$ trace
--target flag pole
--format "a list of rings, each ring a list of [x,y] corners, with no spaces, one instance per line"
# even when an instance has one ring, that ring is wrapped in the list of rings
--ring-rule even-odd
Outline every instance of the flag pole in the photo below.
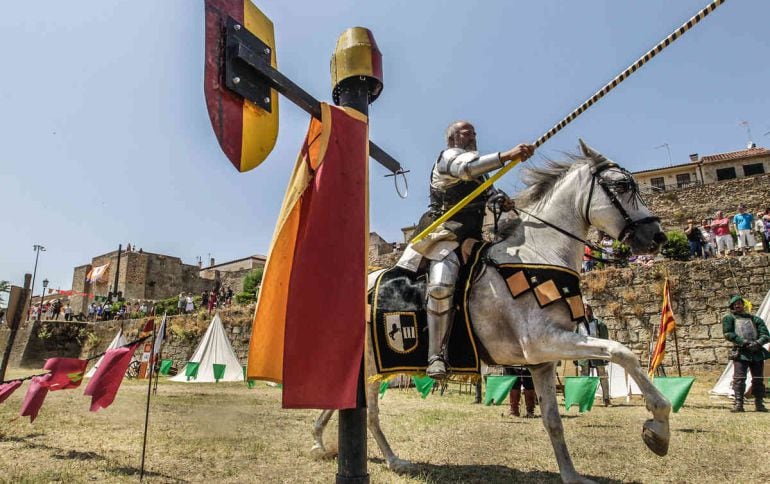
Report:
[[[140,472],[140,482],[143,480],[144,472],[147,436],[150,404],[153,379],[153,373],[154,365],[152,361],[152,355],[149,363],[149,371],[148,386],[146,402],[146,407],[143,438]],[[152,346],[154,349],[154,343],[156,335],[155,332],[155,323],[153,319],[153,331]]]
[[[678,374],[679,377],[683,376],[682,375],[680,362],[678,345],[677,334],[676,326],[675,324],[673,333],[674,335],[674,339],[675,347],[676,359]]]

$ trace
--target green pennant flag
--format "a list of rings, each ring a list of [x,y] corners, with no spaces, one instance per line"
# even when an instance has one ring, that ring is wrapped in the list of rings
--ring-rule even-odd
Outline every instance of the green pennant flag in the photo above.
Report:
[[[245,366],[242,366],[244,381],[246,381],[248,389],[252,389],[256,386],[256,381],[247,379],[247,366],[243,365]]]
[[[590,411],[593,405],[596,391],[599,384],[599,377],[566,377],[564,388],[564,403],[567,410],[574,404],[579,406],[579,412],[582,413],[586,411]]]
[[[212,363],[213,368],[213,372],[215,380],[218,384],[218,381],[224,377],[225,372],[226,368],[226,364],[218,364],[214,363],[213,365]]]
[[[653,381],[656,388],[661,391],[666,398],[668,398],[672,405],[673,412],[677,413],[684,404],[691,387],[695,381],[695,377],[655,377]]]
[[[162,359],[160,365],[159,370],[159,374],[165,376],[167,376],[169,373],[173,363],[173,360],[169,359]]]
[[[198,372],[200,364],[199,362],[188,362],[185,368],[185,375],[187,378],[187,382],[191,379],[197,379]]]
[[[435,380],[428,376],[412,376],[412,379],[418,391],[422,396],[423,399],[425,399],[432,389],[435,383]]]
[[[379,387],[379,394],[381,400],[383,398],[386,391],[389,387],[389,382],[387,381],[382,381]]]
[[[510,375],[491,375],[487,377],[484,404],[488,406],[492,404],[499,405],[503,402],[517,381],[519,377]]]

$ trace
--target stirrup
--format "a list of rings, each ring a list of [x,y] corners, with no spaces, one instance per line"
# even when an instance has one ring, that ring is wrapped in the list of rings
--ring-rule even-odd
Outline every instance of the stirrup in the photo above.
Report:
[[[440,355],[436,355],[429,358],[428,361],[429,365],[426,370],[426,375],[436,380],[441,380],[446,379],[447,375],[446,364],[444,357]]]

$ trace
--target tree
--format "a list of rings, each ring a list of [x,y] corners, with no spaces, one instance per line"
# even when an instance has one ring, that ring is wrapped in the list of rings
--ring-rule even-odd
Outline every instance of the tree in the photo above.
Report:
[[[236,301],[240,304],[247,304],[256,301],[257,296],[262,279],[264,270],[264,268],[260,267],[250,272],[244,279],[243,288],[243,292],[236,295]]]

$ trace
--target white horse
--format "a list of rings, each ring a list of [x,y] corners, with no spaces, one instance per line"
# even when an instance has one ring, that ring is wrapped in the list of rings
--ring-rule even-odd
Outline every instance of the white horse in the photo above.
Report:
[[[504,280],[494,268],[486,267],[471,289],[469,307],[477,342],[492,362],[503,365],[525,365],[530,368],[541,409],[543,423],[552,443],[563,482],[589,482],[577,473],[567,449],[557,403],[555,384],[555,365],[559,360],[603,359],[621,365],[640,387],[652,417],[643,424],[642,438],[652,451],[661,456],[667,454],[670,434],[668,420],[671,407],[669,402],[653,385],[633,353],[621,343],[577,334],[566,304],[554,304],[541,308],[531,292],[513,299]],[[523,175],[528,187],[516,198],[517,206],[526,209],[518,220],[503,231],[506,251],[520,262],[554,265],[580,271],[584,250],[584,242],[590,225],[628,244],[634,253],[655,253],[666,239],[657,217],[653,217],[640,198],[637,185],[630,174],[581,142],[582,156],[568,163],[549,162],[544,168],[528,168]],[[380,427],[378,409],[378,383],[367,385],[368,427],[391,469],[404,470],[411,464],[394,453]],[[334,411],[326,410],[317,418],[313,430],[313,453],[326,454],[322,432]],[[370,346],[366,352],[368,370],[376,369]]]

